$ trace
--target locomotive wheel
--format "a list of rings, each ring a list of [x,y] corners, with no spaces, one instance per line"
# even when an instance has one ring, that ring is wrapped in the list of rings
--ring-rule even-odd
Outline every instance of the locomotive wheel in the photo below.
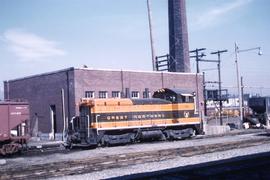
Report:
[[[171,141],[175,140],[174,139],[170,134],[169,132],[165,131],[163,131],[164,137],[165,135],[166,140]]]
[[[3,149],[5,148],[0,148],[0,155],[1,155],[5,156],[6,154],[5,150]]]
[[[109,145],[109,143],[106,139],[105,141],[104,135],[101,140],[101,146],[104,147],[108,147]]]

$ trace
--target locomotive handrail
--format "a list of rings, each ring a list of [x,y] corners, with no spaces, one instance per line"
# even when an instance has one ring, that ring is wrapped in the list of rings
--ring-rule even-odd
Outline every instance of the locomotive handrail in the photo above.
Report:
[[[97,131],[97,135],[99,135],[98,130],[98,117],[101,115],[96,115],[96,121]]]
[[[72,130],[74,130],[74,120],[76,117],[77,116],[73,116],[71,119],[71,121],[70,121],[72,125]]]

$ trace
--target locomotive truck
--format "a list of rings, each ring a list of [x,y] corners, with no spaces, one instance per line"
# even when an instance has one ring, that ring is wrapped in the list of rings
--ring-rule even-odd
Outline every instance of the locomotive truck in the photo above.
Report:
[[[80,116],[72,120],[69,130],[66,135],[66,146],[71,147],[75,145],[84,146],[113,145],[111,144],[123,144],[145,140],[160,139],[176,139],[187,138],[199,133],[201,133],[201,120],[196,105],[196,97],[194,93],[189,91],[176,89],[169,89],[165,88],[157,91],[153,94],[153,98],[147,99],[131,99],[127,98],[121,99],[98,99],[82,98],[80,105]]]

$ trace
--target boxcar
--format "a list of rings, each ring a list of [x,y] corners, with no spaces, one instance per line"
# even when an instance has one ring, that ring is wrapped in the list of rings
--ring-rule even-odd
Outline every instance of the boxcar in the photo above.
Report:
[[[29,137],[28,133],[29,115],[29,107],[28,103],[24,102],[18,102],[6,101],[4,102],[0,102],[0,151],[0,155],[12,154],[17,152],[21,150],[22,146],[26,143],[26,141]]]

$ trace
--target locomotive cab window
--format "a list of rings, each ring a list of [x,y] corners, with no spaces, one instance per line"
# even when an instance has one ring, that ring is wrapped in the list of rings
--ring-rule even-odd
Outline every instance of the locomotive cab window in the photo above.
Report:
[[[185,103],[190,103],[194,102],[194,100],[193,96],[183,96],[181,95],[182,102]]]
[[[165,99],[172,102],[177,102],[177,97],[174,95],[167,95],[166,94]]]

